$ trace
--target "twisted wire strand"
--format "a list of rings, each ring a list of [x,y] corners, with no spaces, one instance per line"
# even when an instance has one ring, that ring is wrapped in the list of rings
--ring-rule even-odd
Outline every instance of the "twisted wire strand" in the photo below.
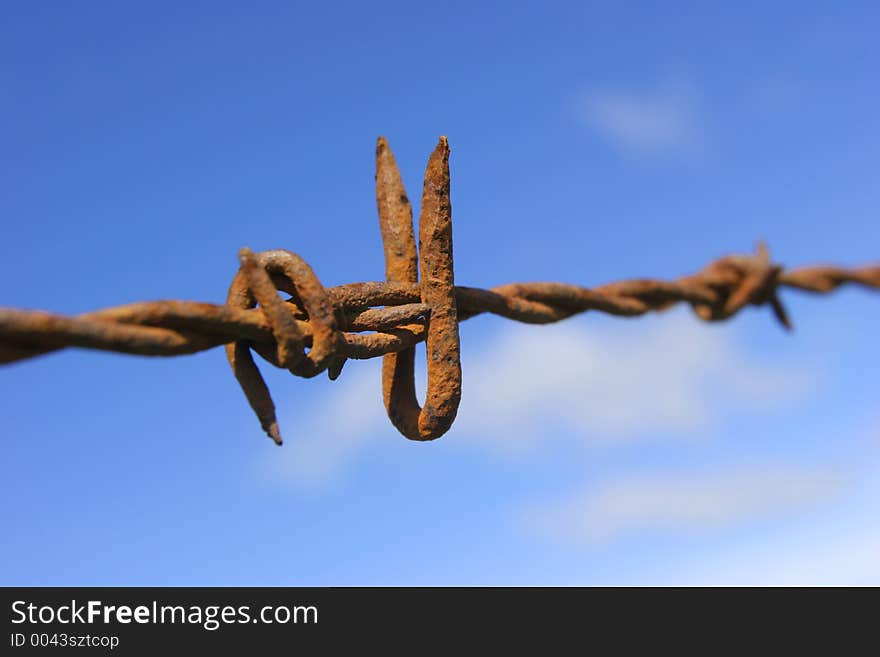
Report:
[[[225,305],[175,300],[134,303],[69,317],[42,311],[0,308],[0,364],[12,363],[69,347],[76,347],[150,356],[172,356],[194,353],[224,345],[230,365],[265,432],[279,445],[282,441],[272,398],[252,356],[253,350],[269,363],[306,379],[326,371],[332,380],[340,375],[347,359],[383,358],[382,389],[388,417],[403,435],[414,440],[432,440],[444,434],[454,421],[462,391],[458,323],[486,312],[530,324],[553,323],[590,310],[631,318],[682,303],[689,304],[702,321],[724,321],[750,305],[769,305],[782,326],[791,329],[790,319],[777,294],[782,287],[825,295],[848,283],[880,291],[880,264],[848,269],[823,265],[787,270],[771,261],[768,249],[761,243],[754,255],[730,255],[715,260],[698,272],[674,280],[630,279],[591,288],[552,282],[513,283],[486,290],[454,285],[448,143],[443,137],[428,161],[419,220],[419,248],[417,254],[411,207],[392,153],[383,137],[378,140],[376,180],[377,205],[386,261],[386,282],[366,282],[324,288],[308,264],[299,255],[283,250],[239,253],[241,267],[233,279]],[[428,387],[423,408],[417,402],[414,383],[415,344],[427,342]],[[290,295],[286,300],[278,296],[279,290]]]

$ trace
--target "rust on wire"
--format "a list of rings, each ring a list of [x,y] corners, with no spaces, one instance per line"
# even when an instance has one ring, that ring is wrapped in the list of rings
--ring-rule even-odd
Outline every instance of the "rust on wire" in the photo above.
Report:
[[[558,283],[513,283],[488,290],[454,285],[454,279],[448,142],[443,136],[428,161],[422,195],[417,248],[411,206],[391,150],[384,138],[379,138],[376,151],[376,198],[386,263],[385,282],[358,283],[324,288],[310,266],[299,255],[282,249],[255,253],[246,248],[239,252],[240,267],[230,287],[225,305],[183,301],[161,301],[130,304],[69,317],[41,311],[0,308],[0,364],[16,362],[72,346],[148,356],[171,356],[194,353],[225,345],[230,366],[264,431],[279,445],[282,441],[273,401],[252,354],[305,379],[327,371],[330,379],[338,378],[347,359],[383,357],[382,390],[387,413],[394,426],[410,440],[432,440],[444,434],[454,421],[461,396],[459,322],[486,312],[525,323],[552,323],[589,310],[630,317],[661,310],[678,303],[689,303],[699,318],[708,322],[728,319],[747,306],[769,305],[780,325],[790,329],[791,323],[777,293],[784,287],[826,294],[847,283],[880,290],[880,264],[851,269],[823,266],[787,270],[772,262],[767,247],[761,243],[755,255],[731,255],[715,260],[699,272],[674,280],[632,279],[590,288]],[[417,402],[414,377],[415,345],[426,341],[428,381],[424,407]]]
[[[416,252],[411,207],[392,153],[385,140],[380,137],[377,147],[376,191],[380,226],[386,254],[386,277],[389,283],[418,283],[417,265],[421,271],[420,297],[429,317],[426,335],[428,382],[425,405],[421,409],[416,397],[414,378],[414,347],[384,356],[382,374],[383,396],[388,415],[395,427],[406,437],[415,440],[431,440],[448,431],[456,415],[461,395],[461,373],[458,323],[453,273],[452,236],[448,142],[442,137],[429,160],[425,176],[419,224],[419,258]]]

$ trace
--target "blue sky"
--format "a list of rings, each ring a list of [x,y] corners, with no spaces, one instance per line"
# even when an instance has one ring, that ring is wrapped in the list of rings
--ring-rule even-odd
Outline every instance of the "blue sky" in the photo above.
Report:
[[[375,137],[388,136],[412,198],[417,199],[427,157],[441,133],[450,138],[456,282],[484,287],[513,281],[554,280],[590,285],[635,276],[676,277],[728,252],[748,252],[761,237],[784,265],[876,262],[880,256],[877,8],[871,3],[676,3],[454,3],[87,3],[6,3],[0,11],[0,140],[3,146],[0,198],[5,240],[0,269],[0,304],[75,313],[131,301],[172,298],[220,302],[237,266],[237,249],[288,248],[306,257],[325,285],[380,279],[384,270],[373,192]],[[878,394],[880,297],[848,288],[826,298],[785,294],[797,330],[784,335],[764,308],[713,326],[697,322],[687,308],[631,321],[590,313],[551,327],[519,326],[491,316],[462,324],[464,396],[458,421],[444,438],[429,444],[408,443],[383,416],[378,361],[350,362],[339,381],[303,380],[264,367],[288,442],[280,450],[262,435],[219,350],[171,360],[71,351],[0,369],[2,461],[0,580],[3,584],[163,585],[880,583],[880,419]]]

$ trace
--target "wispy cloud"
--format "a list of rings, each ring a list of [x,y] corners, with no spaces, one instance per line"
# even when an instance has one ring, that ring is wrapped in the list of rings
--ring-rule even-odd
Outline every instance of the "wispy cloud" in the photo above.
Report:
[[[764,518],[789,515],[833,498],[843,489],[846,481],[836,470],[829,468],[795,468],[790,465],[764,465],[698,472],[687,471],[606,481],[593,485],[557,500],[534,505],[522,512],[526,527],[539,534],[577,542],[593,542],[607,540],[622,534],[644,531],[686,532],[724,529]]]
[[[345,472],[346,468],[377,439],[380,427],[386,422],[381,394],[379,370],[380,360],[348,365],[348,370],[318,404],[310,405],[307,411],[302,408],[288,410],[284,415],[305,418],[300,424],[287,430],[284,447],[264,456],[260,464],[260,471],[269,473],[277,479],[297,484],[301,487],[315,489],[330,484]]]
[[[620,91],[598,90],[587,94],[582,100],[582,118],[597,132],[619,150],[628,155],[647,156],[692,151],[702,144],[704,137],[703,119],[696,94],[692,88],[682,85],[653,91]]]
[[[745,549],[740,547],[702,562],[691,562],[686,570],[674,574],[672,581],[680,585],[721,586],[795,586],[802,585],[825,586],[880,586],[880,524],[869,518],[863,518],[857,523],[842,527],[831,524],[822,527],[822,532],[790,533],[764,541]],[[657,584],[670,583],[670,572],[657,580]]]
[[[676,313],[642,321],[638,327],[622,322],[600,329],[584,320],[540,327],[505,324],[480,348],[464,351],[464,396],[458,419],[446,440],[494,454],[517,456],[552,447],[553,440],[578,441],[588,445],[629,443],[636,440],[699,439],[726,413],[755,409],[766,409],[803,396],[810,388],[813,376],[802,367],[763,364],[750,356],[727,329],[700,324],[686,313]],[[311,488],[331,482],[391,431],[381,401],[378,361],[351,364],[340,380],[305,414],[301,408],[281,414],[307,418],[291,431],[283,449],[267,454],[265,468],[279,477]]]
[[[760,534],[745,543],[724,546],[721,550],[699,558],[694,558],[676,568],[666,568],[648,579],[657,584],[733,585],[880,585],[880,515],[872,511],[880,507],[880,424],[873,420],[864,430],[856,429],[853,440],[846,441],[854,448],[849,452],[833,456],[847,475],[848,483],[845,501],[786,531]]]
[[[548,432],[594,445],[670,438],[691,440],[704,435],[725,413],[772,408],[803,396],[811,389],[815,376],[802,366],[763,363],[750,356],[727,328],[702,325],[685,311],[644,320],[637,326],[628,323],[606,324],[601,330],[582,321],[542,327],[509,325],[480,356],[467,364],[467,392],[456,429],[469,434],[469,442],[510,453],[526,452],[547,444]]]

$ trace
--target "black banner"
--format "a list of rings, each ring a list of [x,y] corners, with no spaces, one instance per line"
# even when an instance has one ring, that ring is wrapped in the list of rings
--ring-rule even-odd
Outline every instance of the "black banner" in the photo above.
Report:
[[[589,647],[610,642],[615,651],[625,646],[690,643],[711,629],[719,642],[740,641],[748,637],[787,634],[802,636],[820,626],[830,628],[834,614],[854,607],[854,591],[787,589],[665,589],[333,588],[7,588],[3,589],[5,628],[3,655],[50,651],[56,654],[135,654],[190,650],[220,650],[246,654],[257,649],[310,649],[322,654],[331,648],[357,645],[377,647],[402,645],[416,651],[444,644],[466,648],[475,637],[501,645],[528,639]],[[847,615],[848,625],[857,625],[855,616]]]

